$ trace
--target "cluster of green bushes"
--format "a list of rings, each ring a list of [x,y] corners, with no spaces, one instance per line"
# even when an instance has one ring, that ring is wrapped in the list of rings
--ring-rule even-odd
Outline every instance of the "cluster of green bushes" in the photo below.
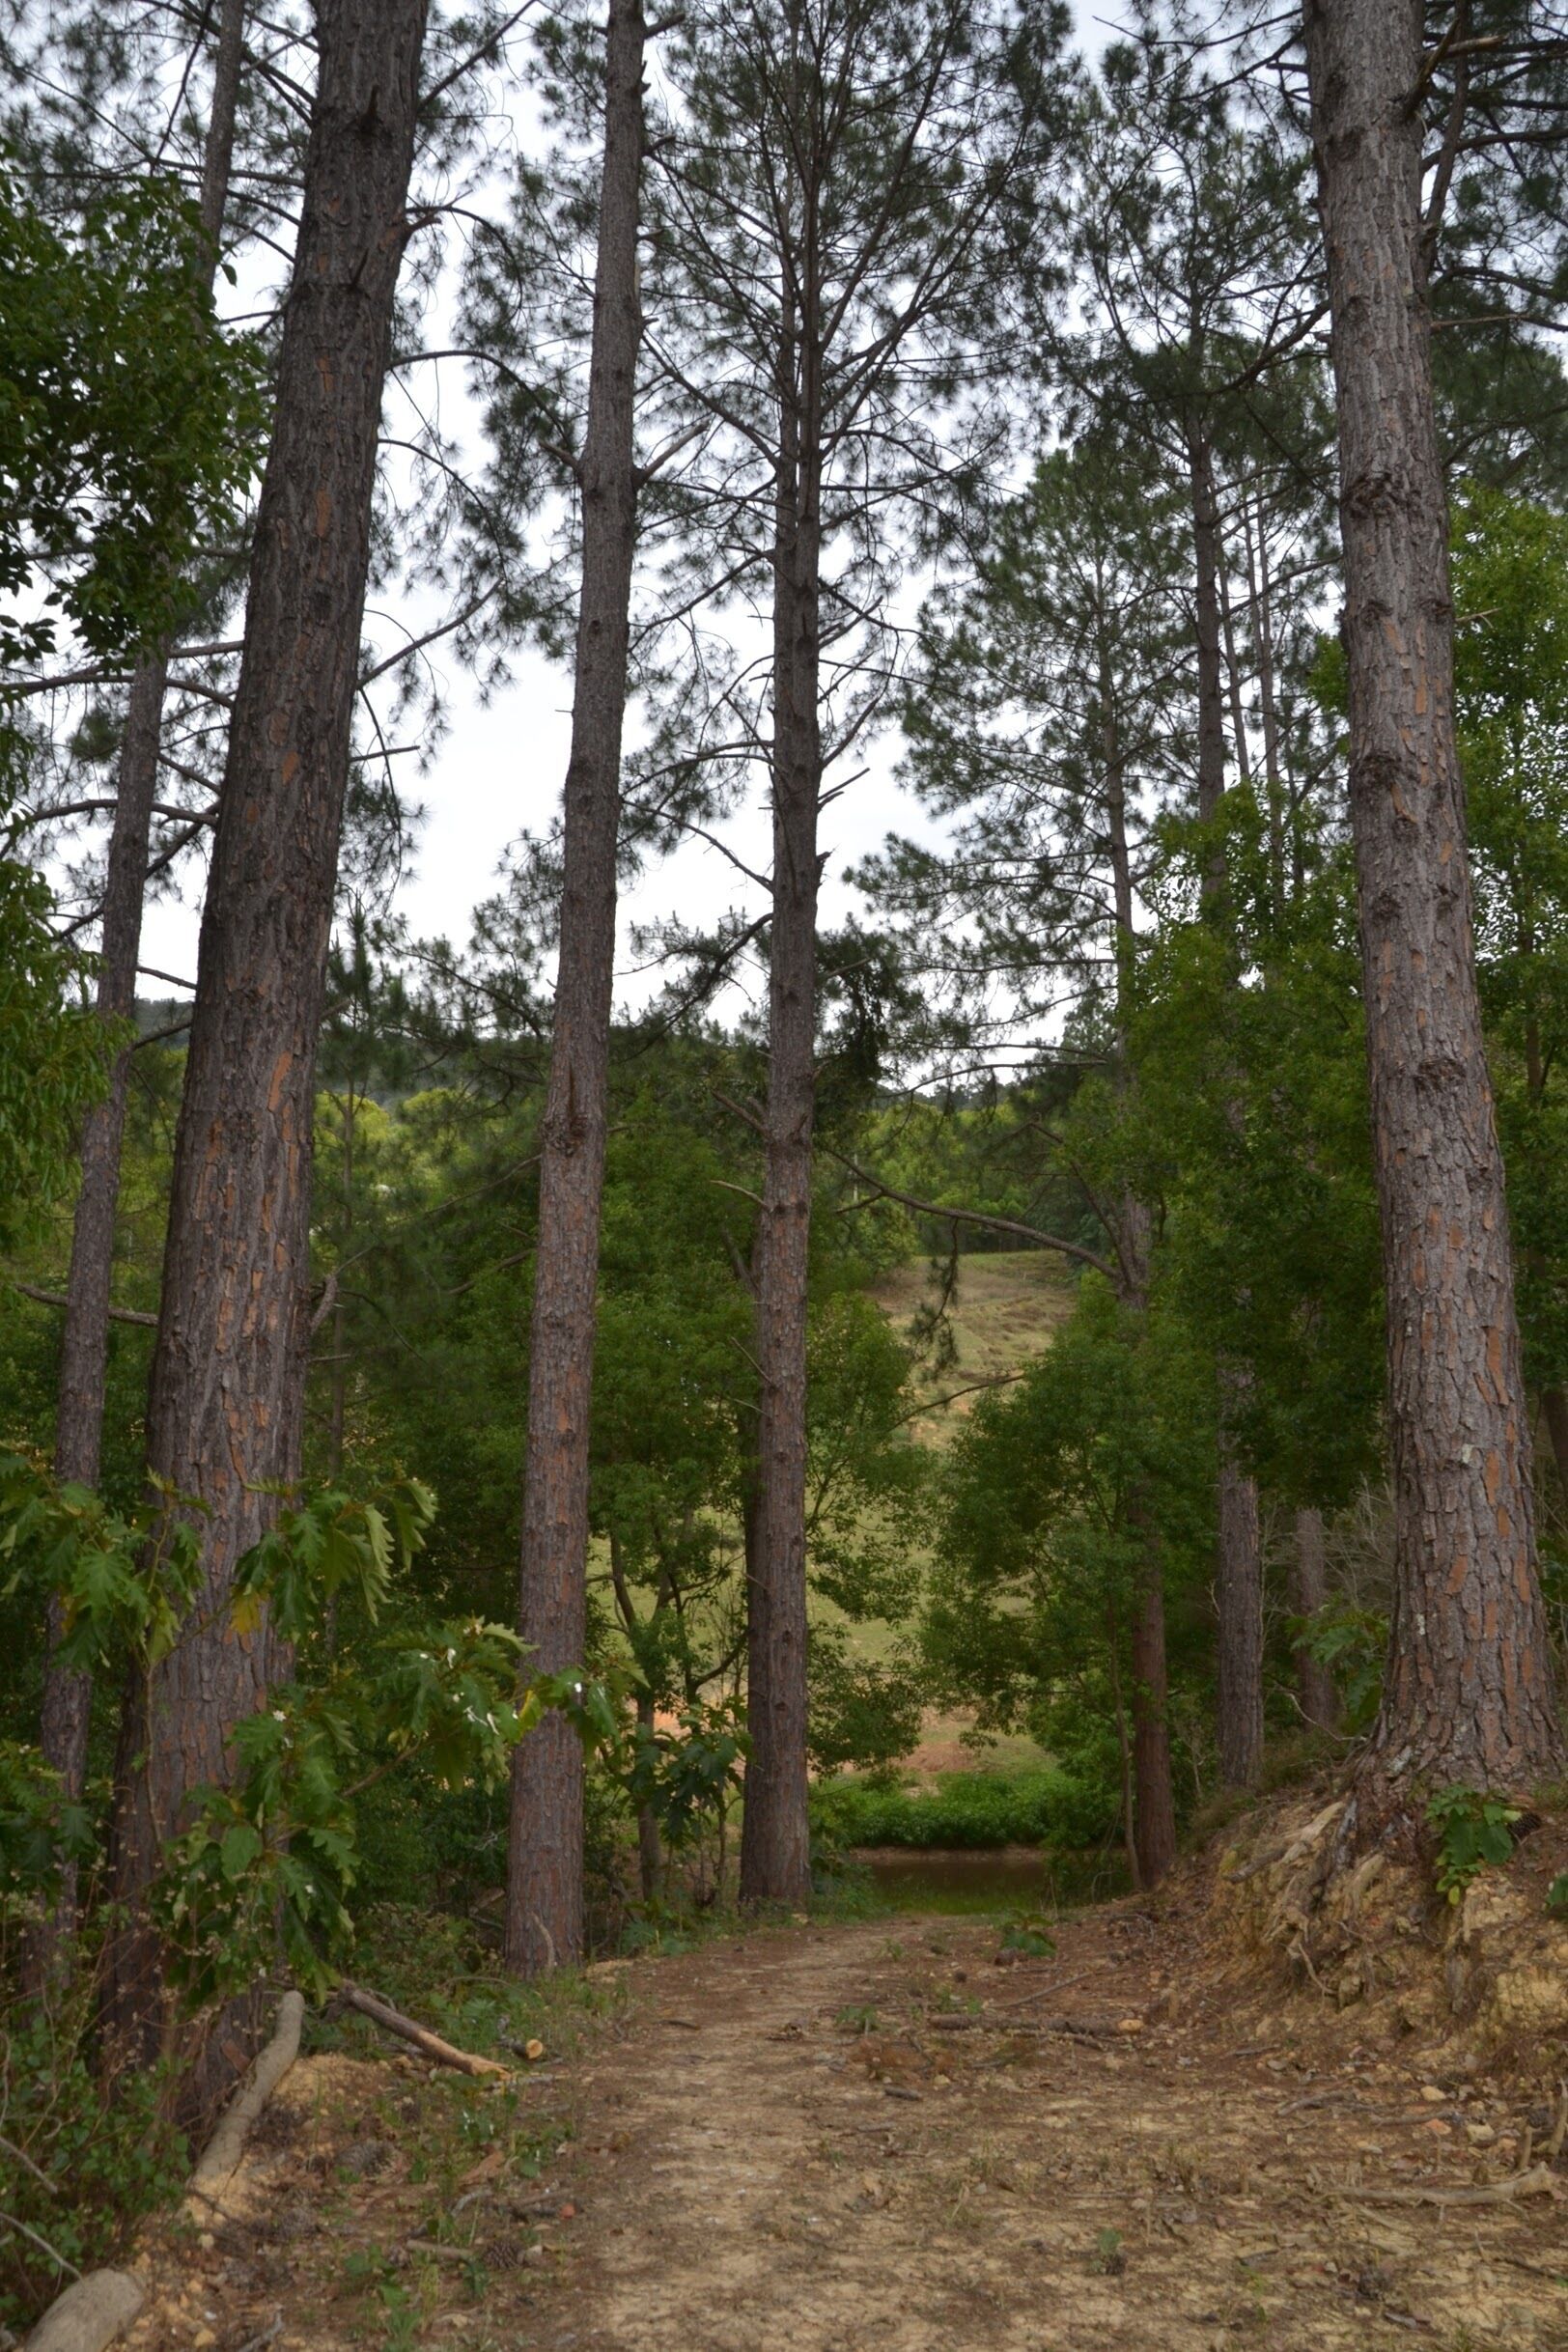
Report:
[[[835,1847],[891,1845],[917,1848],[994,1849],[1015,1844],[1082,1850],[1116,1834],[1116,1820],[1106,1790],[1056,1767],[1041,1767],[1021,1772],[957,1772],[938,1776],[934,1786],[922,1788],[878,1776],[838,1776],[818,1781],[812,1793],[813,1825],[819,1838]]]

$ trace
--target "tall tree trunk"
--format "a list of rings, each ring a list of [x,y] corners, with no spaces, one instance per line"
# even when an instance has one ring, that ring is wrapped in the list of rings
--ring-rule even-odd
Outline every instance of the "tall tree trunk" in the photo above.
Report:
[[[1242,786],[1249,786],[1253,777],[1247,737],[1241,661],[1238,654],[1233,611],[1225,571],[1221,565],[1218,578],[1226,680],[1238,776]]]
[[[1530,1464],[1503,1181],[1475,987],[1463,793],[1454,740],[1447,514],[1434,413],[1422,226],[1421,0],[1306,0],[1304,18],[1336,384],[1349,703],[1351,813],[1357,863],[1372,1118],[1387,1308],[1388,1399],[1395,1515],[1395,1586],[1385,1694],[1345,1833],[1347,1847],[1414,1824],[1423,1783],[1523,1787],[1562,1768],[1563,1751],[1535,1564]]]
[[[756,1565],[748,1589],[747,1707],[751,1750],[746,1769],[740,1890],[743,1901],[800,1902],[809,1894],[806,1735],[806,1327],[815,1080],[818,829],[821,768],[819,717],[820,428],[815,387],[814,319],[798,320],[787,300],[780,349],[780,457],[774,575],[772,804],[773,851],[764,1186],[757,1266],[757,1356],[760,1377]]]
[[[1241,1470],[1228,1447],[1225,1406],[1245,1388],[1246,1374],[1233,1364],[1222,1367],[1217,1603],[1219,1633],[1218,1656],[1217,1731],[1221,1782],[1228,1788],[1252,1787],[1261,1776],[1263,1747],[1263,1627],[1259,1502],[1256,1482]]]
[[[1157,1551],[1151,1556],[1146,1583],[1137,1597],[1132,1642],[1135,1837],[1139,1883],[1144,1890],[1156,1887],[1167,1876],[1176,1859],[1176,1831],[1171,1766],[1163,1592]]]
[[[128,1917],[108,1956],[107,2021],[126,2056],[150,2057],[166,2031],[160,1951],[142,1901],[193,1786],[225,1779],[232,1728],[262,1703],[272,1661],[266,1629],[241,1638],[224,1610],[237,1558],[259,1537],[274,1509],[264,1485],[298,1476],[307,1334],[312,1104],[368,563],[380,405],[406,215],[426,0],[319,0],[319,80],[307,150],[302,216],[280,353],[274,430],[258,509],[242,654],[203,925],[149,1403],[148,1456],[154,1473],[203,1501],[204,1589],[189,1629],[147,1683],[130,1689],[123,1720],[113,1834],[113,1887]],[[234,2060],[213,2042],[191,2083],[194,2104],[210,2097]]]
[[[1134,1881],[1139,1890],[1154,1888],[1170,1871],[1177,1850],[1167,1708],[1162,1546],[1146,1510],[1135,1508],[1134,1521],[1143,1530],[1144,1554],[1132,1617],[1132,1817],[1128,1844]],[[1112,673],[1107,652],[1102,647],[1100,674],[1105,805],[1111,867],[1117,1002],[1119,1082],[1130,1089],[1135,1080],[1125,1048],[1136,979],[1136,939],[1132,867],[1128,841],[1125,765],[1112,694]],[[1123,1201],[1117,1250],[1123,1302],[1139,1317],[1147,1315],[1152,1222],[1148,1205],[1130,1192]]]
[[[1197,730],[1197,813],[1202,824],[1213,824],[1225,791],[1225,700],[1219,583],[1221,561],[1220,521],[1212,455],[1202,419],[1190,417],[1187,428],[1190,497],[1193,546],[1195,685]],[[1201,887],[1205,907],[1214,911],[1222,908],[1227,888],[1223,853],[1216,844],[1206,854]]]
[[[634,387],[641,330],[636,250],[643,139],[642,79],[645,26],[639,0],[611,0],[607,33],[604,145],[587,424],[581,462],[582,569],[571,750],[565,789],[564,883],[550,1072],[541,1136],[542,1168],[532,1322],[519,1599],[526,1671],[557,1671],[581,1662],[585,1641],[590,1417],[616,924],[616,857],[637,485],[634,457]],[[525,1974],[580,1957],[583,1946],[583,1755],[574,1729],[554,1712],[515,1751],[512,1776],[505,1954],[509,1967]]]
[[[1217,1500],[1218,1738],[1222,1778],[1227,1786],[1251,1786],[1260,1772],[1262,1744],[1262,1580],[1258,1497],[1255,1483],[1242,1467],[1233,1431],[1232,1409],[1246,1389],[1245,1368],[1227,1362],[1220,1366]],[[1201,420],[1189,424],[1188,440],[1194,554],[1199,817],[1209,824],[1217,815],[1225,791],[1224,686],[1221,643],[1222,539],[1212,455]],[[1201,888],[1206,913],[1218,925],[1229,924],[1228,895],[1223,850],[1217,844],[1206,858]]]
[[[640,1891],[645,1902],[656,1902],[662,1891],[663,1859],[658,1816],[653,1806],[645,1801],[638,1805],[636,1814]],[[636,1696],[636,1718],[640,1739],[645,1743],[652,1743],[656,1728],[656,1712],[652,1694],[641,1690]]]
[[[1271,890],[1274,919],[1281,919],[1285,906],[1285,799],[1282,780],[1273,627],[1273,595],[1265,520],[1261,496],[1257,508],[1257,538],[1254,546],[1250,518],[1246,518],[1248,594],[1253,639],[1256,646],[1265,772]]]
[[[1322,1512],[1315,1507],[1302,1507],[1295,1515],[1290,1591],[1292,1614],[1304,1620],[1313,1616],[1325,1606],[1329,1597],[1325,1532]],[[1303,1717],[1309,1725],[1332,1731],[1338,1724],[1340,1710],[1332,1672],[1303,1646],[1296,1650],[1298,1694]]]
[[[1141,1574],[1134,1598],[1131,1651],[1133,1685],[1131,1696],[1136,1876],[1141,1889],[1156,1888],[1168,1873],[1176,1859],[1176,1832],[1169,1728],[1162,1549],[1156,1529],[1145,1521],[1146,1536]],[[1135,1313],[1146,1314],[1152,1221],[1146,1205],[1131,1196],[1124,1203],[1120,1243],[1124,1301]],[[1134,1510],[1134,1524],[1144,1515]]]
[[[85,1116],[58,1378],[54,1468],[58,1479],[96,1488],[99,1477],[120,1171],[132,1047],[126,1043],[115,1059],[105,1096]],[[157,771],[169,649],[160,645],[142,655],[132,674],[117,772],[115,812],[108,850],[101,918],[97,1011],[104,1022],[126,1022],[134,1013],[145,886]],[[231,170],[247,0],[225,0],[219,22],[199,214],[211,268],[217,267]],[[41,1750],[73,1798],[80,1795],[85,1779],[92,1693],[90,1676],[60,1667],[50,1661],[45,1670],[41,1727]],[[76,1872],[72,1862],[65,1870],[57,1911],[42,1940],[47,1946],[69,1930],[75,1913]],[[49,1609],[48,1642],[52,1654],[65,1629],[58,1601]]]

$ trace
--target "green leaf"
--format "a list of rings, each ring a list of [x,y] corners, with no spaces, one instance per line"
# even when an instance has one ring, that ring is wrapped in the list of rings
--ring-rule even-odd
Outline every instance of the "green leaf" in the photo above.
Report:
[[[220,1846],[223,1874],[229,1882],[234,1883],[242,1877],[262,1851],[264,1841],[259,1832],[248,1824],[237,1824],[225,1833]]]

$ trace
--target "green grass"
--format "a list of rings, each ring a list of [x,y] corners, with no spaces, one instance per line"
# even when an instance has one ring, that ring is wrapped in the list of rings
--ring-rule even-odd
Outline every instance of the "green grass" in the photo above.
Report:
[[[1046,1349],[1072,1310],[1076,1294],[1074,1281],[1057,1254],[1044,1250],[966,1252],[961,1258],[957,1291],[947,1316],[956,1357],[939,1374],[928,1374],[921,1383],[928,1408],[913,1424],[914,1434],[926,1444],[945,1445],[976,1399],[971,1385],[1012,1374]],[[902,1328],[935,1297],[929,1261],[920,1259],[887,1272],[873,1285],[871,1295],[895,1325]],[[943,1408],[938,1400],[950,1397],[956,1400]]]

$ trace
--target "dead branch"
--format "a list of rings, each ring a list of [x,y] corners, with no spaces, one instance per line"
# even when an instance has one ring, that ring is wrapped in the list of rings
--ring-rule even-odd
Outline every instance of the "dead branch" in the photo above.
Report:
[[[474,2077],[508,2077],[512,2070],[495,2060],[458,2049],[428,2029],[422,2027],[363,1989],[350,1983],[339,1986],[336,2001],[365,2016],[385,2030],[408,2042],[434,2061]]]

